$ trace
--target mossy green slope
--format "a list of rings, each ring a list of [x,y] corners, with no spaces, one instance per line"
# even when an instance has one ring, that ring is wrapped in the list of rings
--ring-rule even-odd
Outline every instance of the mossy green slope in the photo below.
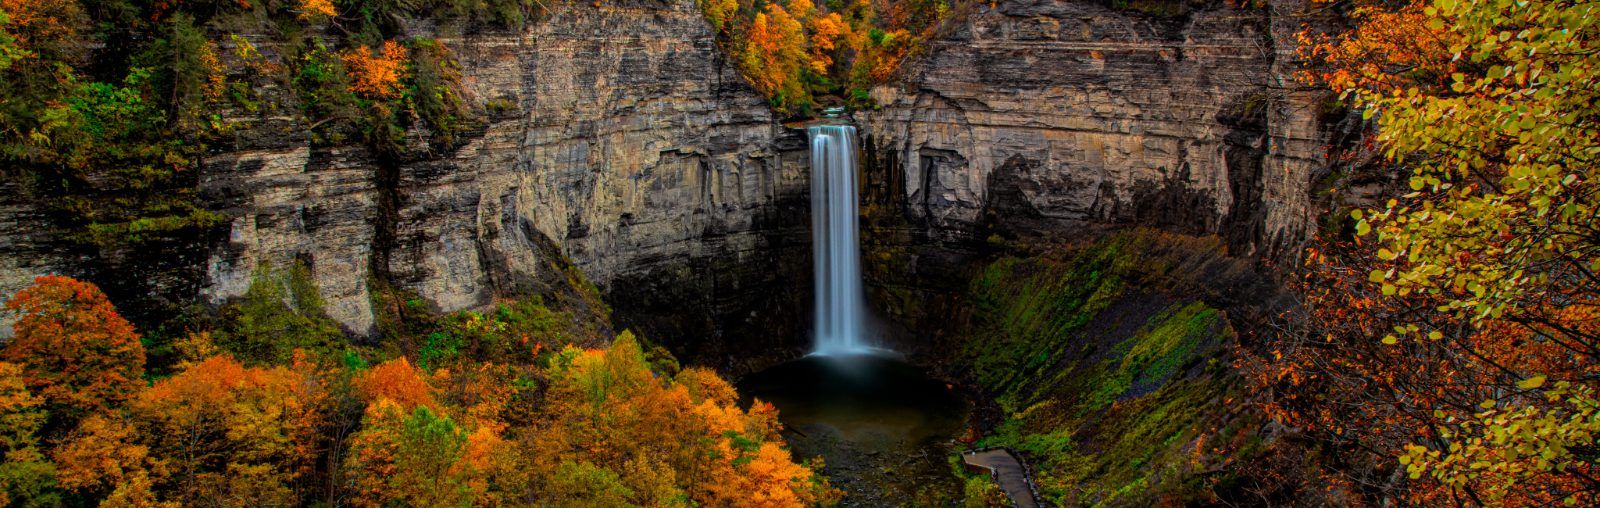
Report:
[[[1236,408],[1240,386],[1227,357],[1237,338],[1226,309],[1234,301],[1213,297],[1218,289],[1249,277],[1245,263],[1227,259],[1219,241],[1144,231],[1115,234],[1089,245],[1051,246],[1036,253],[1004,256],[978,271],[969,288],[975,321],[960,354],[974,384],[992,395],[999,415],[977,445],[1010,447],[1021,452],[1035,470],[1035,479],[1048,505],[1144,505],[1161,502],[1204,502],[1226,497],[1230,478],[1216,466],[1256,447],[1259,422]]]

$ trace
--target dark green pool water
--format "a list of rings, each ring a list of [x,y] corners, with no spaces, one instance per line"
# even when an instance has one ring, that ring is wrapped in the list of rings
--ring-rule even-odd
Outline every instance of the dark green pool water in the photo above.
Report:
[[[952,473],[948,461],[955,437],[964,427],[968,404],[947,384],[930,377],[921,369],[891,356],[866,354],[839,356],[808,356],[745,377],[738,387],[747,400],[758,399],[774,404],[786,428],[785,437],[798,458],[823,456],[829,478],[848,493],[845,505],[900,504],[914,499],[937,500],[960,491],[960,485]]]

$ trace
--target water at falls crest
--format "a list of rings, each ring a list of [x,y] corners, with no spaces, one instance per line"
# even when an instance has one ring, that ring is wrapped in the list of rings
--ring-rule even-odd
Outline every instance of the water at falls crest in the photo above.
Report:
[[[861,280],[858,235],[858,212],[854,139],[855,129],[850,126],[827,125],[810,127],[811,151],[812,226],[814,249],[815,308],[815,354],[859,353],[870,350],[865,338],[865,308]]]

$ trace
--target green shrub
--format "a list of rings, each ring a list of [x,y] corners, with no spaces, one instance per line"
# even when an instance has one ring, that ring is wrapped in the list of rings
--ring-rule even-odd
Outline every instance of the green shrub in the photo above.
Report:
[[[458,136],[465,130],[476,127],[476,123],[461,98],[459,65],[452,52],[441,43],[433,39],[414,38],[407,45],[410,50],[409,78],[405,80],[406,87],[404,96],[411,109],[429,130],[432,149],[441,151],[455,146],[458,142]]]
[[[303,263],[297,262],[285,270],[276,270],[266,263],[259,267],[242,299],[223,308],[224,326],[214,334],[217,345],[230,352],[243,361],[254,364],[283,364],[289,361],[295,349],[302,349],[314,354],[329,357],[343,354],[348,345],[340,326],[323,312],[323,303],[310,271]]]
[[[346,141],[351,122],[358,117],[357,99],[349,88],[349,78],[338,55],[326,47],[321,40],[313,39],[295,59],[294,76],[291,83],[299,98],[301,112],[311,127],[313,143],[335,144]]]

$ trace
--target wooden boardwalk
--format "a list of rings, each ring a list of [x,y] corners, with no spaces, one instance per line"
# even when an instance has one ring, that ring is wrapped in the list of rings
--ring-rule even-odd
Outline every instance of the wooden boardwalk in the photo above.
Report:
[[[1036,508],[1040,505],[1034,495],[1027,471],[1019,459],[1002,447],[974,452],[966,452],[961,455],[964,463],[989,470],[1016,507],[1023,508]]]

